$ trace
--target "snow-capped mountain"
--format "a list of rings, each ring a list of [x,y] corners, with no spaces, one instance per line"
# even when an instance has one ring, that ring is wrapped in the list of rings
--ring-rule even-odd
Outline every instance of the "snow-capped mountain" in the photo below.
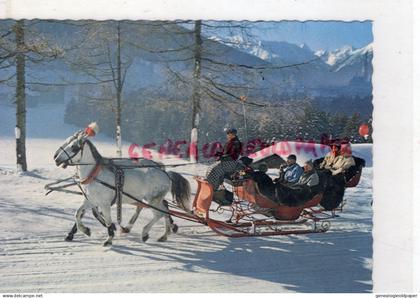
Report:
[[[361,69],[366,68],[366,64],[370,64],[373,54],[373,44],[368,44],[367,46],[357,49],[347,45],[339,49],[329,52],[321,50],[316,51],[315,55],[321,58],[325,63],[329,65],[337,72],[344,68],[348,66],[357,64],[361,64]]]
[[[305,44],[298,45],[280,41],[247,41],[239,36],[234,36],[223,39],[217,37],[211,37],[211,39],[239,49],[261,59],[274,63],[301,63],[319,58],[327,65],[334,69],[334,71],[338,71],[346,66],[360,63],[360,61],[371,63],[373,52],[373,45],[371,44],[361,48],[354,48],[350,45],[346,45],[341,48],[332,51],[320,50],[314,51]]]
[[[322,56],[321,55],[322,58],[328,65],[333,66],[339,64],[344,61],[349,57],[351,56],[354,50],[352,46],[345,45],[347,46],[342,47],[342,48],[327,52]]]
[[[336,67],[336,71],[338,71],[348,66],[354,65],[359,63],[362,62],[362,64],[370,64],[373,54],[373,46],[374,45],[370,44],[360,49],[353,50],[347,55],[346,55],[345,59],[341,60],[340,63],[335,63]]]
[[[350,85],[354,87],[355,82],[359,87],[361,83],[366,82],[370,84],[373,71],[372,63],[373,53],[373,46],[374,45],[370,44],[366,46],[358,49],[351,49],[347,48],[347,50],[340,51],[340,54],[335,56],[331,55],[331,60],[335,59],[335,63],[331,65],[331,70],[344,82],[349,82],[349,86]],[[370,89],[366,90],[369,92]]]
[[[261,59],[269,62],[282,64],[291,63],[302,63],[300,62],[316,58],[315,54],[313,52],[306,44],[296,45],[288,42],[244,40],[243,36],[234,36],[222,38],[214,36],[209,38],[242,51],[255,56]]]
[[[227,37],[222,39],[221,37],[217,36],[210,36],[209,39],[226,45],[232,47],[237,48],[244,52],[248,53],[261,59],[269,61],[278,57],[275,53],[264,48],[261,41],[252,41],[246,40],[241,36],[233,36]]]
[[[287,80],[293,88],[322,88],[325,92],[325,88],[351,87],[344,92],[355,92],[355,94],[370,92],[371,86],[373,48],[372,43],[362,48],[357,48],[347,45],[333,51],[320,50],[314,51],[305,44],[298,45],[280,41],[249,41],[237,36],[233,36],[224,39],[212,37],[212,39],[229,46],[240,50],[277,66],[299,64],[299,73],[294,74],[292,69],[288,70],[284,69],[280,72],[276,72],[273,76],[282,77],[287,77]],[[357,82],[357,88],[353,82]]]

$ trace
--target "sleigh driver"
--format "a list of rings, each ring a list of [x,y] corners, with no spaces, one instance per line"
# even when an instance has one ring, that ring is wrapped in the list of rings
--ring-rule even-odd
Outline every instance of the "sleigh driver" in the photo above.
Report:
[[[216,153],[217,162],[210,166],[208,170],[207,169],[206,179],[213,187],[216,191],[223,182],[225,177],[245,168],[245,165],[238,160],[242,152],[242,145],[237,135],[237,131],[234,127],[226,130],[227,141],[223,148],[224,150]]]

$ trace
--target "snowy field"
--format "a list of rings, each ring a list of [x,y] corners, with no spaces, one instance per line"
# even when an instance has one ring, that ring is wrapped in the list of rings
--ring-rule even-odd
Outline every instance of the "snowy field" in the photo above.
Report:
[[[231,239],[217,236],[206,227],[175,218],[180,228],[178,233],[170,235],[168,241],[163,243],[156,241],[163,232],[163,221],[156,224],[147,243],[141,242],[141,228],[151,215],[146,209],[128,236],[117,233],[111,248],[103,248],[102,243],[108,234],[89,212],[83,221],[91,228],[92,237],[77,234],[71,244],[63,240],[73,225],[74,219],[73,214],[83,201],[81,196],[54,192],[45,198],[44,185],[58,179],[70,176],[74,172],[72,168],[63,169],[55,167],[52,157],[55,150],[78,128],[63,124],[62,110],[56,106],[28,109],[28,132],[27,149],[29,172],[23,175],[15,174],[14,109],[0,105],[0,292],[370,292],[372,288],[372,206],[372,167],[365,168],[358,188],[347,189],[345,197],[347,201],[344,212],[331,222],[331,228],[327,233],[305,235]],[[205,174],[206,165],[177,167],[173,169],[189,180],[194,194],[197,187],[192,176]],[[115,142],[100,135],[93,141],[103,156],[112,156]],[[127,219],[135,209],[127,206],[123,211],[123,219]],[[358,149],[371,161],[366,145]],[[165,163],[180,162],[169,158]],[[123,152],[127,152],[128,144],[124,145]],[[116,222],[116,210],[113,217]]]

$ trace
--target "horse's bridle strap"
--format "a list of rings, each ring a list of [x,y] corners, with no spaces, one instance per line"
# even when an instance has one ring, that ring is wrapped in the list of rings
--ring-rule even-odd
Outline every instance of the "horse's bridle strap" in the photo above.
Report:
[[[87,184],[91,183],[99,174],[102,168],[101,164],[98,163],[86,178],[79,182],[84,185]]]

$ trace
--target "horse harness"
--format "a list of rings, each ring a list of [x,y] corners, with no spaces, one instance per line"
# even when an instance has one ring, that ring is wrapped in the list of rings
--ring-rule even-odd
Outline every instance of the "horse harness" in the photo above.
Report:
[[[83,154],[84,145],[87,143],[90,148],[95,161],[94,167],[87,177],[77,181],[77,177],[72,177],[55,182],[48,185],[45,188],[49,190],[47,194],[55,190],[75,185],[79,187],[82,195],[88,200],[87,196],[81,185],[87,185],[95,181],[106,187],[115,191],[114,197],[111,203],[111,206],[117,203],[117,222],[121,227],[122,213],[122,197],[124,195],[135,201],[140,205],[147,207],[166,214],[171,215],[171,213],[143,202],[143,201],[123,191],[124,181],[124,169],[147,168],[157,168],[167,175],[169,179],[173,182],[171,177],[162,167],[169,166],[156,163],[156,165],[118,165],[113,161],[122,160],[119,158],[106,158],[102,157],[90,141],[86,140],[80,148]],[[112,185],[98,178],[99,174],[104,168],[110,170],[115,175],[115,186]],[[55,187],[51,186],[68,180],[72,178],[74,182],[68,184],[63,187]],[[70,156],[61,145],[60,149],[66,154],[70,161],[76,155]],[[187,164],[179,164],[175,165],[169,165],[172,166],[176,166],[189,165]],[[72,163],[68,165],[85,165],[84,164]],[[71,191],[66,192],[77,193]]]
[[[139,200],[128,194],[123,191],[124,182],[125,178],[124,169],[131,169],[138,168],[138,166],[123,165],[119,165],[114,162],[115,160],[119,160],[121,159],[103,158],[99,153],[94,146],[88,141],[86,141],[90,148],[96,163],[94,167],[87,177],[80,181],[79,183],[83,185],[87,185],[95,181],[106,187],[115,191],[114,197],[111,203],[111,206],[116,203],[117,211],[117,222],[121,227],[122,215],[122,198],[124,194],[142,205],[150,207],[149,205],[145,204]],[[114,182],[114,186],[98,178],[100,171],[105,168],[110,170],[113,173],[115,178]],[[172,181],[171,177],[157,164],[153,166],[152,165],[146,166],[157,168],[163,171],[169,178]],[[88,199],[86,195],[82,189],[82,192],[87,200]]]
[[[125,177],[124,172],[124,167],[120,166],[113,163],[112,159],[107,159],[105,163],[104,162],[100,163],[96,161],[97,163],[94,168],[87,177],[80,181],[80,185],[87,185],[95,181],[106,187],[111,189],[115,191],[114,197],[111,203],[111,206],[116,203],[117,209],[117,223],[121,226],[122,216],[122,202],[124,181]],[[103,168],[107,168],[114,173],[115,181],[114,186],[102,180],[97,177]]]

